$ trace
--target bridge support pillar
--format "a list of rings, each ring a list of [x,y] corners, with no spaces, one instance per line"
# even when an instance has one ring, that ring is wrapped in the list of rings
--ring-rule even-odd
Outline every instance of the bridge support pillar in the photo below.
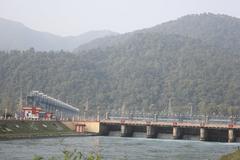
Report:
[[[228,131],[228,141],[229,143],[234,142],[235,142],[235,138],[234,129],[233,128],[229,128]]]
[[[104,136],[108,136],[109,134],[109,129],[106,125],[100,124],[99,128],[100,126],[99,131],[100,135]]]
[[[200,128],[200,141],[205,141],[207,138],[207,132],[205,128]]]
[[[156,138],[157,134],[156,132],[156,128],[153,126],[148,125],[147,127],[146,125],[146,137],[149,138]]]
[[[179,127],[174,126],[173,129],[173,139],[180,139],[182,135],[181,130]]]
[[[133,133],[133,130],[131,126],[128,126],[124,124],[122,124],[121,127],[121,137],[131,137]]]

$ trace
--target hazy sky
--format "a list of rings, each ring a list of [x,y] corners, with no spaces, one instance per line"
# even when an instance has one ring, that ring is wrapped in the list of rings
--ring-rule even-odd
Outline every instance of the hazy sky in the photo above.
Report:
[[[24,23],[27,26],[35,30],[44,31],[60,35],[77,35],[92,30],[97,30],[106,29],[122,33],[153,26],[169,20],[172,20],[187,14],[208,12],[225,14],[237,17],[240,17],[240,0],[0,0],[0,17],[17,21]]]

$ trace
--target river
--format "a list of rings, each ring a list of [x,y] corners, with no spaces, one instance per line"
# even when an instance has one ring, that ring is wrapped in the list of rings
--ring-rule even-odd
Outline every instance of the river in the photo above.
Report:
[[[30,160],[35,155],[41,155],[45,157],[50,157],[56,155],[60,155],[64,149],[72,150],[76,149],[84,153],[91,152],[96,152],[101,153],[104,160],[137,160],[141,159],[146,160],[146,159],[151,160],[214,160],[218,159],[222,155],[231,152],[237,148],[240,144],[238,143],[228,143],[208,142],[204,142],[188,140],[177,140],[155,139],[138,138],[104,137],[99,137],[76,137],[58,138],[36,139],[28,139],[4,141],[0,141],[0,160]]]

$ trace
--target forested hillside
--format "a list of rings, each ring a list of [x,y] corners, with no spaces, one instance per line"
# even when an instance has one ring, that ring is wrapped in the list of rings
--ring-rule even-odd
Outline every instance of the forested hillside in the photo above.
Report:
[[[229,115],[233,113],[237,115],[240,108],[240,57],[239,48],[240,38],[239,33],[240,23],[239,19],[221,15],[203,14],[201,15],[192,15],[183,17],[175,21],[168,22],[155,27],[121,35],[97,40],[85,45],[81,45],[74,53],[60,52],[36,52],[32,49],[24,51],[4,52],[0,52],[0,104],[2,108],[8,107],[14,109],[16,101],[11,100],[18,98],[22,89],[24,96],[31,90],[39,90],[52,96],[61,99],[79,107],[82,109],[87,100],[89,101],[89,109],[118,110],[124,107],[128,111],[162,112],[166,111],[170,101],[175,113],[185,113],[189,111],[189,106],[192,105],[196,114],[222,114]]]

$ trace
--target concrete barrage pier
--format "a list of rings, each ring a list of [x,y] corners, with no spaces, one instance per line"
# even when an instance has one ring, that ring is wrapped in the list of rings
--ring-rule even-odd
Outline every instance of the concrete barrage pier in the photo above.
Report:
[[[156,138],[162,134],[172,134],[172,139],[184,139],[189,136],[193,136],[197,137],[201,141],[210,141],[229,142],[233,142],[240,141],[240,125],[232,124],[213,124],[203,123],[179,122],[171,122],[149,121],[126,120],[114,120],[106,119],[99,122],[99,134],[107,136],[112,131],[120,131],[120,136],[125,137],[130,137],[134,135],[134,132],[144,132],[146,138]]]

